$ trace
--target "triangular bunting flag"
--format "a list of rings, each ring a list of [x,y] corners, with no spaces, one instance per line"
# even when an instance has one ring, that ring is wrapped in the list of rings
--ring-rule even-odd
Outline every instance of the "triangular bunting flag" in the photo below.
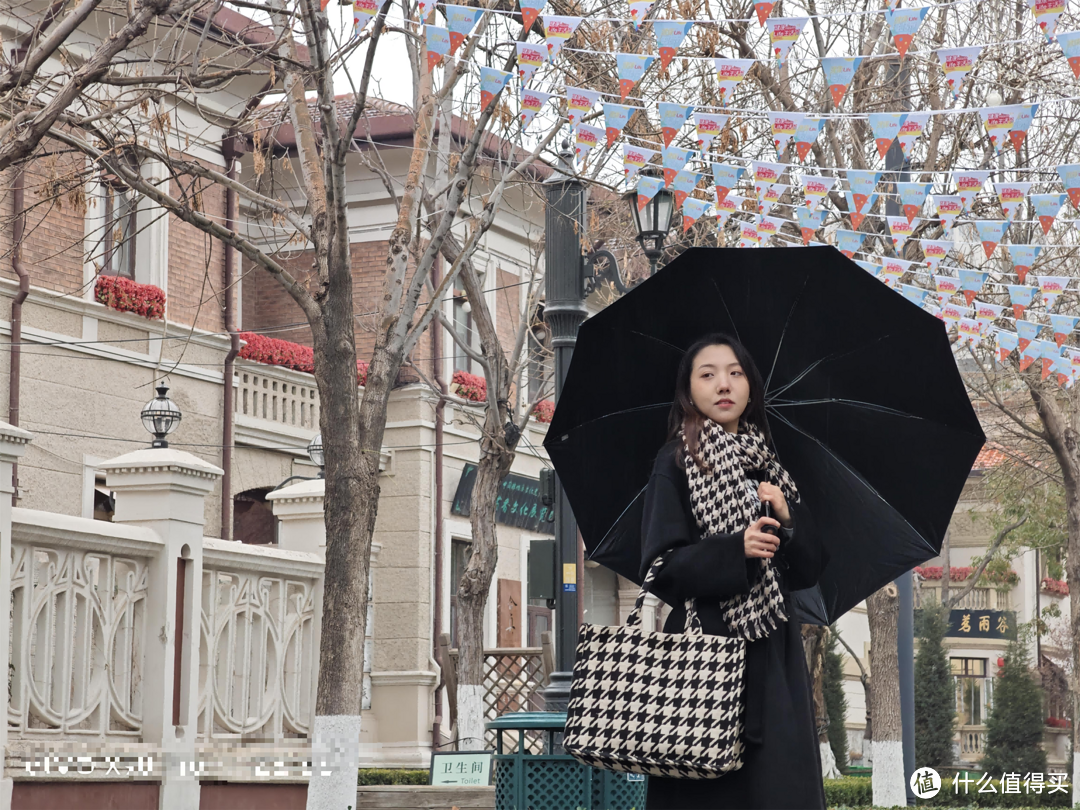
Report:
[[[572,131],[575,131],[582,122],[583,118],[591,112],[593,107],[600,97],[600,92],[581,88],[565,86],[565,96],[567,103],[568,118]]]
[[[1030,305],[1036,292],[1038,292],[1037,288],[1021,285],[1007,285],[1007,289],[1010,297],[1010,302],[1012,306],[1015,319],[1022,319],[1026,308]]]
[[[935,203],[940,222],[945,236],[950,237],[957,217],[963,211],[963,204],[959,195],[935,195]]]
[[[946,258],[949,251],[952,247],[952,243],[944,240],[933,240],[921,239],[919,242],[927,268],[933,273],[937,270],[942,260]]]
[[[724,113],[708,112],[694,112],[693,117],[697,134],[697,147],[702,153],[706,152],[714,139],[720,135],[730,116]]]
[[[936,53],[948,85],[953,94],[954,100],[958,100],[964,80],[974,67],[983,46],[977,44],[976,46],[946,49],[938,49]]]
[[[679,172],[684,169],[689,160],[695,155],[694,151],[675,147],[665,147],[662,151],[662,159],[663,173],[665,186],[670,186]]]
[[[728,195],[734,188],[745,171],[744,167],[721,163],[712,163],[712,170],[718,205],[722,205]]]
[[[787,144],[795,134],[798,127],[806,116],[806,113],[793,113],[769,111],[767,114],[771,125],[774,145],[778,158],[782,159]]]
[[[854,254],[860,250],[863,243],[864,233],[842,229],[836,229],[835,233],[837,249],[849,258],[854,258]]]
[[[809,18],[803,17],[795,18],[771,18],[766,21],[766,25],[770,39],[770,51],[774,59],[782,66],[795,42],[798,38]]]
[[[1070,278],[1066,276],[1037,276],[1041,295],[1044,304],[1048,310],[1052,307],[1059,295],[1066,291]]]
[[[682,20],[653,20],[652,24],[659,50],[662,70],[666,70],[673,59],[691,27],[693,22]]]
[[[424,28],[427,49],[426,53],[427,61],[427,69],[430,73],[443,57],[450,53],[450,33],[448,29],[427,24]]]
[[[623,159],[625,180],[629,181],[660,152],[658,151],[623,143]]]
[[[1044,236],[1048,235],[1065,200],[1065,195],[1061,193],[1051,193],[1033,195],[1029,198],[1034,209],[1035,215],[1041,225]]]
[[[658,107],[664,145],[669,146],[693,111],[693,105],[682,105],[664,102],[659,102]]]
[[[512,76],[511,72],[503,71],[488,67],[481,67],[479,81],[481,96],[481,113],[485,110],[507,85]]]
[[[442,5],[443,10],[446,16],[447,27],[450,32],[450,55],[454,55],[459,47],[471,33],[484,9],[471,7],[452,5]]]
[[[904,157],[909,157],[915,143],[922,135],[931,113],[917,113],[913,112],[908,114],[897,135],[897,139]]]
[[[862,61],[863,57],[825,57],[820,60],[821,66],[825,76],[825,82],[830,94],[834,107],[838,108]]]
[[[552,98],[552,94],[528,89],[522,89],[521,93],[520,112],[521,125],[523,130],[528,126],[536,115],[547,101]]]
[[[794,137],[794,143],[799,161],[805,161],[811,150],[825,122],[825,118],[815,117],[806,117],[797,127]]]
[[[582,17],[572,16],[560,16],[544,15],[543,21],[549,60],[553,62],[562,48],[570,39],[582,21]]]
[[[641,80],[653,61],[655,57],[636,54],[621,54],[616,54],[616,61],[619,83],[620,101],[624,101],[636,84]]]
[[[868,117],[870,126],[876,142],[879,157],[884,159],[893,141],[897,136],[901,127],[907,118],[908,113],[891,113],[871,113]]]
[[[605,102],[603,106],[606,138],[606,146],[611,147],[620,136],[631,115],[640,108]]]
[[[885,17],[899,55],[903,59],[928,10],[928,6],[916,9],[885,10]]]
[[[545,46],[526,42],[517,42],[516,47],[518,66],[518,74],[522,85],[526,85],[546,59],[547,51]]]
[[[956,184],[963,210],[969,210],[977,194],[981,191],[986,180],[989,176],[990,171],[953,170],[953,179]]]
[[[932,183],[895,183],[902,209],[909,222],[921,214],[922,208],[931,187]]]
[[[605,140],[605,132],[601,128],[585,124],[579,124],[576,133],[576,145],[575,156],[577,160],[584,161],[590,151]]]
[[[530,30],[533,26],[537,18],[545,5],[546,0],[519,0],[520,9],[522,17],[523,30]]]
[[[1010,222],[1014,219],[1028,192],[1032,186],[1032,182],[1005,182],[994,184],[1005,220]]]
[[[683,232],[686,233],[695,222],[707,213],[712,204],[707,201],[693,197],[688,197],[683,201],[682,212]]]
[[[818,211],[813,211],[804,207],[800,207],[796,209],[796,213],[801,234],[804,245],[808,245],[815,232],[822,227],[826,212],[824,210]]]
[[[970,306],[975,297],[979,294],[989,274],[986,272],[961,268],[958,270],[960,281],[960,289],[964,294],[968,305]]]
[[[1009,224],[1007,221],[989,220],[975,220],[974,224],[986,256],[989,260],[998,244],[1000,243]]]
[[[725,107],[729,105],[735,89],[744,79],[756,60],[750,59],[733,59],[719,58],[714,60],[718,85],[718,93],[720,104]]]

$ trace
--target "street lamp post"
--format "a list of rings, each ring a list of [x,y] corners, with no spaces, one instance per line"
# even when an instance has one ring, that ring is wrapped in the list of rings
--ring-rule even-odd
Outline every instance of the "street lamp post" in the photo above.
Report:
[[[576,177],[570,145],[564,141],[555,171],[545,183],[545,294],[544,317],[551,334],[555,358],[555,404],[560,399],[576,341],[577,330],[588,314],[584,301],[599,280],[609,278],[622,294],[627,291],[615,257],[610,251],[600,250],[585,256],[582,248],[585,231],[586,186]],[[556,636],[555,667],[544,693],[546,708],[551,711],[565,711],[568,702],[578,631],[579,572],[577,568],[578,534],[577,523],[557,475],[555,481],[556,589]],[[625,195],[632,206],[638,238],[655,271],[674,208],[674,194],[663,188],[641,212],[636,203],[636,191]],[[594,269],[598,263],[603,268],[599,273]]]
[[[588,316],[584,301],[584,265],[581,248],[585,222],[586,189],[583,183],[576,178],[568,145],[564,144],[555,172],[545,183],[546,202],[545,217],[545,294],[544,317],[551,334],[555,358],[555,403],[559,401],[571,359],[579,325]],[[556,475],[555,497],[556,569],[556,643],[555,670],[545,691],[545,705],[550,711],[564,711],[568,702],[577,635],[578,599],[576,568],[578,536],[577,524],[560,481]]]

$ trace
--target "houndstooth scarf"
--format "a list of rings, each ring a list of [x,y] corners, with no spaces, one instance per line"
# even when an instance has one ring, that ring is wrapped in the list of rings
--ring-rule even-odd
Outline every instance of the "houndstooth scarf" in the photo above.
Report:
[[[708,469],[703,470],[691,457],[682,429],[678,433],[682,441],[691,501],[698,528],[706,534],[731,533],[744,529],[760,516],[760,502],[757,495],[757,485],[747,477],[747,472],[765,470],[768,481],[780,487],[789,505],[799,501],[799,493],[791,477],[767,445],[764,435],[757,425],[740,420],[738,433],[729,433],[716,421],[705,418],[699,441],[698,455]],[[748,593],[720,601],[723,618],[732,631],[751,641],[767,636],[779,621],[788,621],[776,571],[772,558],[758,558],[762,572]]]

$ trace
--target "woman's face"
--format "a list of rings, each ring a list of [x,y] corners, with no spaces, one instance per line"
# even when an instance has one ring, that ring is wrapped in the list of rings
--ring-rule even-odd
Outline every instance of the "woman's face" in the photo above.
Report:
[[[713,345],[701,349],[693,361],[690,390],[693,403],[701,414],[722,425],[727,432],[738,433],[738,422],[748,403],[750,390],[749,380],[731,347],[726,345]]]

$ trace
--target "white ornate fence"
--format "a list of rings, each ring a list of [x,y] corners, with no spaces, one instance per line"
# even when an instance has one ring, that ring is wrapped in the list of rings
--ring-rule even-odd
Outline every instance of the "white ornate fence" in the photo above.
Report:
[[[94,521],[86,521],[84,527],[60,526],[54,515],[19,511],[26,521],[15,525],[12,546],[8,728],[9,738],[138,738],[141,732],[143,655],[147,631],[146,602],[148,557],[160,547],[145,530],[117,527],[114,536],[97,535]]]
[[[147,646],[169,619],[148,614],[148,571],[163,542],[149,529],[19,509],[13,526],[11,583],[8,741],[142,742],[143,688]],[[200,607],[198,686],[198,740],[200,744],[247,742],[302,743],[310,732],[317,675],[317,620],[320,614],[322,563],[311,554],[203,538],[201,586],[194,591]]]
[[[318,657],[314,621],[322,566],[308,562],[295,553],[206,539],[204,545],[200,640],[199,739],[276,741],[309,735]]]

